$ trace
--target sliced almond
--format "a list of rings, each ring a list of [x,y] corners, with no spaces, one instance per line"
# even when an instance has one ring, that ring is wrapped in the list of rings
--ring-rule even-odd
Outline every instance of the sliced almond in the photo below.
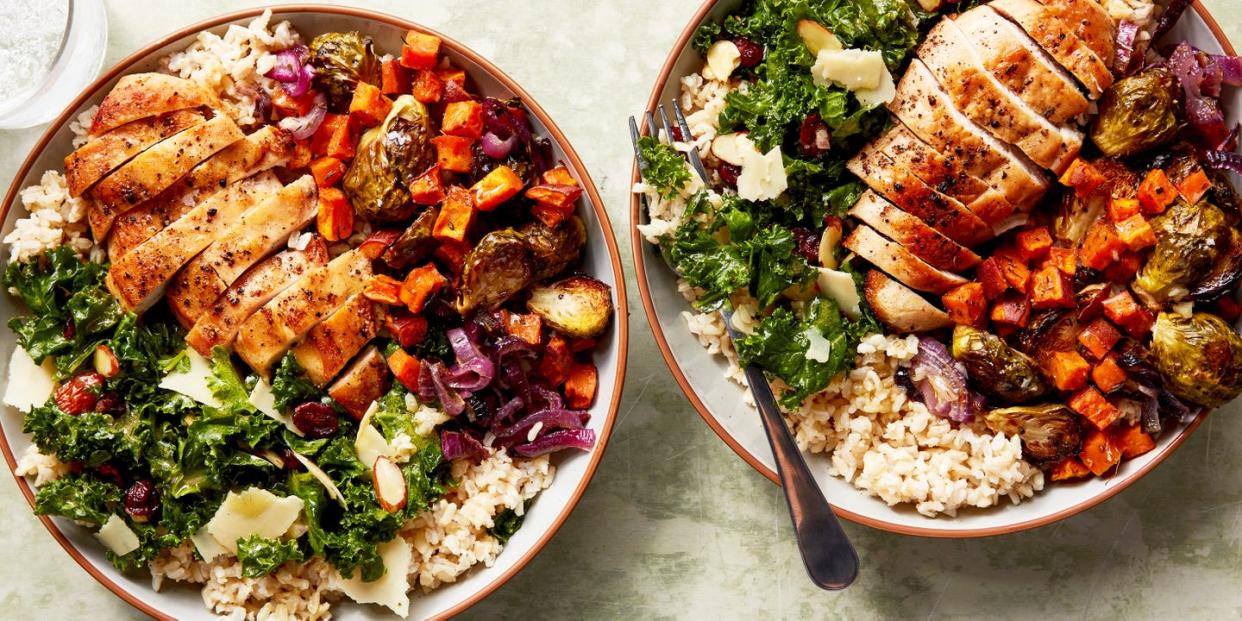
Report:
[[[839,39],[829,30],[821,24],[815,21],[807,19],[801,19],[797,25],[797,31],[804,44],[813,56],[817,56],[821,50],[842,50],[843,46]]]
[[[722,40],[713,44],[708,50],[706,56],[707,66],[718,80],[723,81],[727,80],[735,69],[740,65],[740,50],[732,41]]]
[[[112,350],[106,344],[99,344],[96,348],[93,357],[93,364],[96,371],[104,377],[109,379],[118,375],[120,371],[119,362]]]
[[[756,150],[744,133],[718,134],[712,141],[711,150],[712,154],[722,161],[735,166],[742,166],[745,160],[745,153]]]
[[[405,478],[399,466],[386,456],[381,456],[376,459],[372,468],[373,479],[377,500],[382,509],[390,513],[394,513],[405,507],[407,500],[407,488]]]

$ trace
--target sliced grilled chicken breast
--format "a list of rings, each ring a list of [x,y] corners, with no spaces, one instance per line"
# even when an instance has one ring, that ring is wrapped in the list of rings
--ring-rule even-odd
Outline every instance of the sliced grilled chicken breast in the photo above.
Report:
[[[225,291],[201,316],[186,336],[187,343],[202,355],[207,356],[215,346],[222,346],[230,349],[241,325],[248,317],[310,270],[325,265],[328,260],[328,251],[322,239],[317,236],[304,250],[289,250],[277,253],[254,266]]]
[[[954,272],[966,271],[981,262],[981,257],[941,234],[916,217],[899,209],[872,191],[864,193],[851,209],[849,213],[885,236],[903,245],[913,254],[934,267]]]
[[[391,374],[383,356],[375,346],[369,346],[360,354],[328,389],[328,394],[341,405],[357,420],[362,419],[372,402],[386,394],[391,386]]]
[[[139,154],[96,184],[90,195],[95,199],[87,215],[95,238],[104,240],[117,216],[155,196],[169,187],[201,162],[233,143],[244,138],[244,134],[230,118],[220,115],[207,122],[193,126],[162,141]]]
[[[994,0],[988,5],[1017,24],[1042,48],[1054,59],[1074,76],[1087,90],[1092,99],[1096,99],[1112,84],[1113,79],[1109,65],[1099,57],[1080,39],[1065,27],[1053,11],[1033,0]]]
[[[270,172],[256,177],[240,181],[207,198],[174,223],[111,264],[107,279],[109,289],[127,311],[143,313],[161,297],[167,284],[186,263],[211,243],[247,211],[280,189],[280,183]]]
[[[976,246],[994,237],[992,227],[957,201],[938,192],[905,169],[897,168],[890,159],[878,153],[873,153],[867,158],[854,157],[847,162],[847,168],[866,183],[871,188],[897,205],[913,214],[944,235],[968,247]]]
[[[98,136],[136,120],[156,116],[177,110],[200,107],[219,109],[221,104],[217,96],[192,81],[161,73],[142,73],[123,76],[101,102],[92,122],[89,135]]]
[[[1055,125],[1000,83],[983,65],[975,49],[951,19],[941,19],[932,29],[917,51],[918,56],[933,73],[944,91],[948,93],[960,111],[998,138],[1015,146],[1037,164],[1058,173],[1064,170],[1081,149],[1083,135],[1076,130]]]
[[[1104,7],[1096,0],[1038,0],[1050,13],[1076,36],[1101,60],[1111,69],[1114,64],[1117,33],[1117,26]]]
[[[1039,167],[1028,161],[1014,148],[996,139],[955,108],[950,97],[940,88],[932,74],[920,60],[914,59],[899,83],[896,98],[887,106],[916,136],[941,153],[955,157],[967,172],[983,180],[1003,194],[1007,200],[1021,210],[1027,209],[1044,194],[1047,188],[1047,181]]]
[[[914,289],[937,294],[942,294],[955,287],[968,282],[965,278],[934,267],[921,260],[905,247],[884,237],[869,226],[860,225],[844,240],[843,245],[883,271]]]
[[[308,378],[318,386],[323,386],[333,379],[360,350],[378,334],[381,320],[379,310],[375,303],[358,293],[351,296],[346,303],[321,322],[313,327],[292,351],[296,361],[306,372]]]
[[[953,18],[956,24],[978,51],[984,66],[1006,87],[1016,94],[1032,108],[1055,124],[1080,123],[1091,105],[1074,78],[1050,57],[1016,25],[985,5],[960,14]]]
[[[262,307],[242,324],[235,342],[235,352],[258,373],[268,377],[272,366],[296,342],[304,336],[317,324],[345,303],[350,296],[360,292],[372,273],[370,259],[356,248],[339,256],[322,267],[313,269]]]
[[[290,234],[304,227],[315,216],[317,192],[313,178],[307,175],[286,186],[261,204],[243,214],[232,226],[219,234],[216,241],[187,263],[170,284],[167,297],[175,316],[188,328],[196,322],[228,287],[238,280],[243,273],[279,247],[287,243]]]
[[[196,110],[179,110],[164,115],[133,121],[88,142],[65,158],[64,165],[66,182],[71,196],[80,196],[96,182],[140,152],[168,137],[206,120],[202,113]]]
[[[154,198],[118,216],[113,224],[108,239],[109,256],[115,260],[185,214],[203,196],[231,183],[286,163],[294,145],[289,133],[274,126],[266,126],[219,152],[194,168],[182,178]]]
[[[864,296],[878,319],[889,328],[900,333],[925,332],[950,327],[952,322],[947,313],[933,305],[920,295],[878,270],[871,270],[865,275],[864,286]]]

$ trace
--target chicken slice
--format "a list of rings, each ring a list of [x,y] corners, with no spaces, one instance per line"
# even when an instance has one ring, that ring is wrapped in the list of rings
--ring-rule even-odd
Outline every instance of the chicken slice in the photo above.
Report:
[[[907,169],[901,169],[881,153],[873,153],[867,158],[854,157],[847,162],[847,168],[866,183],[871,188],[898,206],[910,212],[947,237],[967,247],[974,247],[994,237],[992,227],[956,200],[942,194],[916,177]]]
[[[95,137],[136,120],[156,116],[178,110],[200,107],[218,109],[222,107],[217,96],[193,81],[161,73],[142,73],[123,76],[101,102],[92,122],[88,135]]]
[[[860,225],[844,240],[843,245],[880,269],[914,289],[937,294],[942,294],[968,281],[961,276],[933,267],[917,257],[903,245],[887,239],[867,225]]]
[[[1000,83],[1015,93],[1031,107],[1056,124],[1081,123],[1091,104],[1073,77],[1036,44],[1016,25],[985,5],[958,15],[954,19],[955,23],[977,50],[985,68],[993,74]]]
[[[324,266],[310,271],[290,287],[273,298],[242,324],[235,342],[235,351],[253,369],[265,377],[269,375],[271,368],[292,345],[307,334],[313,327],[345,303],[349,297],[361,291],[372,274],[370,258],[356,249],[342,254]]]
[[[170,307],[183,326],[191,327],[208,309],[244,272],[281,246],[287,243],[290,234],[301,229],[314,218],[317,205],[317,192],[313,178],[306,175],[291,183],[235,221],[232,226],[217,236],[217,240],[186,264],[170,284],[167,296]]]
[[[1015,146],[1037,164],[1060,174],[1081,150],[1083,136],[1079,131],[1054,125],[1002,84],[986,69],[973,46],[951,19],[942,19],[931,30],[917,52],[918,56],[933,73],[944,91],[949,94],[960,111],[998,138]]]
[[[328,389],[328,394],[351,414],[353,418],[360,420],[373,402],[386,394],[391,386],[391,374],[383,356],[375,346],[369,346],[360,354]]]
[[[934,77],[921,61],[913,59],[899,84],[896,97],[888,106],[889,110],[924,142],[943,154],[955,157],[967,172],[983,180],[1002,193],[1007,200],[1020,210],[1027,210],[1046,192],[1048,184],[1041,170],[1013,148],[996,139],[952,106],[951,98],[940,89]]]
[[[1038,0],[1053,17],[1059,21],[1111,69],[1115,61],[1115,48],[1117,36],[1117,26],[1104,7],[1096,0]]]
[[[994,0],[988,5],[1017,24],[1042,48],[1084,86],[1092,99],[1096,99],[1112,84],[1113,79],[1109,65],[1099,57],[1080,39],[1066,28],[1053,11],[1033,0]]]
[[[160,142],[138,155],[97,183],[91,193],[94,200],[88,213],[88,218],[95,239],[104,239],[117,216],[164,191],[198,164],[233,143],[244,138],[244,134],[229,117],[221,115],[201,124],[191,127]]]
[[[203,114],[196,110],[180,110],[156,117],[137,120],[117,128],[88,142],[65,158],[64,165],[66,182],[71,196],[80,196],[97,181],[139,153],[160,141],[185,129],[205,121]]]
[[[866,191],[851,209],[849,213],[882,234],[906,247],[910,252],[934,267],[954,272],[966,271],[982,261],[979,256],[941,234],[916,217],[897,208],[873,191]]]
[[[360,350],[378,334],[381,318],[376,304],[358,292],[351,296],[345,303],[322,322],[314,326],[292,351],[296,361],[306,372],[308,378],[318,386],[323,386],[333,379]]]
[[[328,260],[328,251],[322,239],[317,236],[302,250],[289,250],[281,252],[260,262],[249,270],[221,295],[198,320],[186,336],[187,343],[202,355],[208,356],[214,347],[221,346],[231,349],[240,326],[248,317],[310,270],[325,265]]]
[[[950,327],[953,323],[946,313],[929,302],[920,295],[878,270],[871,270],[865,275],[864,286],[864,296],[875,315],[884,325],[898,333],[925,332]]]
[[[160,298],[167,284],[184,265],[205,248],[247,211],[280,189],[280,182],[269,173],[238,182],[209,197],[190,210],[186,215],[112,263],[107,279],[108,287],[126,311],[143,313]]]
[[[120,215],[114,222],[108,238],[109,256],[114,260],[123,256],[130,250],[185,214],[206,193],[216,192],[218,188],[286,163],[293,148],[293,140],[288,132],[273,126],[266,126],[219,152],[194,168],[181,179],[152,199]]]

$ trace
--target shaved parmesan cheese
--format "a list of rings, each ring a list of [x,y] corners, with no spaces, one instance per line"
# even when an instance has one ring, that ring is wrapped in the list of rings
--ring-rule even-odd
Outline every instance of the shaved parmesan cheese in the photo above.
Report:
[[[137,550],[140,546],[140,542],[137,536],[123,520],[115,514],[111,514],[108,519],[95,535],[110,551],[119,556],[123,556]]]
[[[713,77],[720,81],[728,80],[733,71],[740,65],[740,49],[730,40],[721,40],[714,43],[708,50],[706,54],[707,67],[713,75],[708,77]]]
[[[827,362],[830,358],[832,350],[832,346],[831,342],[827,340],[817,328],[811,327],[804,332],[808,339],[809,345],[804,357],[810,360],[823,363]]]
[[[259,411],[271,418],[281,423],[289,430],[300,437],[304,435],[302,431],[295,426],[291,418],[280,413],[276,407],[274,394],[266,379],[260,378],[252,392],[248,397],[248,401]]]
[[[380,579],[372,582],[365,582],[357,575],[361,572],[357,570],[348,580],[343,577],[339,583],[341,591],[355,601],[364,604],[372,603],[387,607],[403,618],[408,617],[408,573],[412,558],[411,547],[399,536],[377,548],[385,568],[385,573]]]
[[[189,369],[184,372],[176,372],[168,375],[160,382],[159,387],[179,393],[210,407],[221,408],[222,404],[217,400],[210,390],[208,381],[211,376],[211,362],[192,349],[187,349],[185,353],[189,361]]]
[[[873,89],[858,89],[854,91],[855,98],[862,104],[868,106],[877,106],[886,104],[892,101],[896,95],[896,88],[893,77],[886,67],[884,67],[880,85]]]
[[[787,179],[779,146],[773,148],[766,154],[760,154],[748,137],[740,137],[737,142],[741,145],[742,170],[738,177],[737,185],[739,197],[751,201],[772,200],[780,196],[787,187]]]
[[[42,365],[37,365],[25,350],[20,345],[15,347],[9,362],[8,382],[3,399],[4,404],[14,407],[24,413],[28,413],[35,407],[43,405],[52,395],[54,388],[53,361],[51,356],[47,357]]]
[[[218,557],[230,554],[229,550],[223,546],[209,533],[206,525],[189,537],[199,554],[205,562],[210,562]]]
[[[381,432],[371,425],[371,418],[378,409],[377,402],[372,402],[359,424],[359,428],[355,441],[355,450],[360,461],[364,466],[371,468],[380,456],[394,457],[398,451],[392,447]]]
[[[882,86],[883,76],[887,70],[880,52],[871,50],[851,49],[834,50],[824,49],[819,51],[811,71],[813,79],[817,85],[824,86],[835,84],[852,91],[860,89],[876,89]]]
[[[208,533],[229,552],[235,554],[237,540],[256,534],[268,538],[276,538],[285,533],[298,517],[303,508],[303,501],[296,496],[281,497],[261,488],[251,487],[240,493],[230,492],[206,527]]]
[[[825,268],[818,268],[817,285],[821,293],[836,302],[844,314],[851,319],[857,319],[861,316],[860,299],[856,283],[851,275],[842,271]]]
[[[335,484],[328,475],[313,462],[297,452],[292,452],[296,459],[306,468],[308,472],[322,484],[328,492],[330,497],[334,499],[344,508],[346,508],[346,502],[343,495]]]

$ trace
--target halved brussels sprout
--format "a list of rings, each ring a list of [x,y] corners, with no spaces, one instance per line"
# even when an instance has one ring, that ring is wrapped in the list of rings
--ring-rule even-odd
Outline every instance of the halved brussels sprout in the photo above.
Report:
[[[1242,392],[1242,339],[1229,324],[1215,315],[1195,312],[1190,318],[1174,313],[1160,313],[1153,330],[1152,351],[1156,365],[1165,379],[1167,388],[1178,397],[1206,407],[1217,407],[1232,400]]]
[[[1230,241],[1230,227],[1223,211],[1206,201],[1191,205],[1179,199],[1166,211],[1152,221],[1158,241],[1150,257],[1139,274],[1135,284],[1138,291],[1145,299],[1159,303],[1179,300],[1185,297],[1193,286],[1206,276],[1227,249]]]
[[[314,85],[327,96],[330,107],[337,112],[344,112],[348,107],[358,82],[378,84],[380,76],[380,63],[374,52],[371,38],[358,31],[325,33],[314,38],[309,46],[310,52],[309,63],[315,70]]]
[[[535,280],[541,280],[558,274],[577,262],[586,243],[586,227],[578,216],[572,216],[553,229],[537,219],[519,229],[531,251],[535,260]]]
[[[458,310],[464,316],[475,310],[494,310],[533,282],[535,267],[531,253],[522,235],[511,229],[490,232],[484,236],[465,258],[461,279]]]
[[[606,328],[613,312],[613,307],[609,286],[600,281],[586,276],[571,276],[547,286],[534,287],[527,304],[528,309],[542,317],[550,327],[573,338],[593,338],[600,335]]]
[[[1231,228],[1228,249],[1222,253],[1211,270],[1198,282],[1191,287],[1189,294],[1192,299],[1199,301],[1213,301],[1221,297],[1235,288],[1242,273],[1242,234],[1236,228]]]
[[[954,328],[952,340],[952,355],[965,366],[972,383],[979,391],[1012,403],[1023,403],[1034,399],[1047,392],[1048,388],[1035,362],[1025,355],[1007,345],[1000,337],[969,326],[959,325]]]
[[[1022,443],[1024,457],[1038,464],[1053,464],[1080,451],[1082,438],[1079,416],[1063,404],[1048,404],[1044,405],[1021,406],[992,410],[984,414],[984,422],[992,432],[1008,435],[1018,435]]]
[[[1166,68],[1156,67],[1120,80],[1105,92],[1099,103],[1099,114],[1090,134],[1092,140],[1104,155],[1111,157],[1128,157],[1167,144],[1175,138],[1180,127],[1178,94],[1181,89],[1174,74]]]
[[[1056,238],[1076,247],[1081,245],[1090,227],[1099,221],[1105,212],[1110,197],[1132,198],[1137,194],[1136,189],[1140,181],[1138,174],[1130,167],[1114,159],[1106,158],[1099,158],[1090,163],[1103,176],[1104,182],[1099,191],[1085,199],[1081,199],[1073,192],[1063,192],[1053,224],[1053,232]]]
[[[384,252],[381,258],[391,267],[398,270],[407,268],[429,256],[435,249],[438,242],[433,236],[434,223],[439,213],[439,207],[432,206],[426,209],[416,217],[410,225]]]
[[[355,157],[342,181],[342,188],[359,214],[370,220],[392,222],[409,218],[416,208],[410,199],[406,186],[435,162],[435,152],[430,142],[431,134],[430,120],[425,106],[410,95],[402,95],[396,99],[390,113],[381,124],[364,133],[357,144]]]

